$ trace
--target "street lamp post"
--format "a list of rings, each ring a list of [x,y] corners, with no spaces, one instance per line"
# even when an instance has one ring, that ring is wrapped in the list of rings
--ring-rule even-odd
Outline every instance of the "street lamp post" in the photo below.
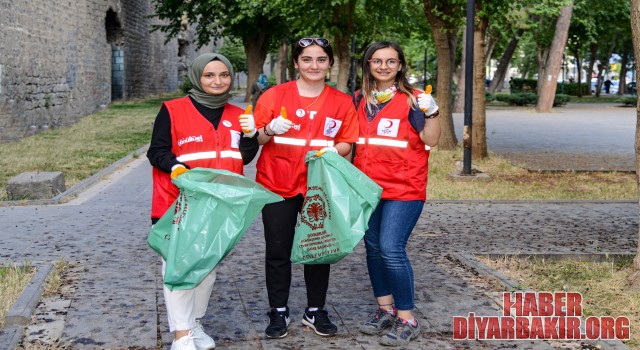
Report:
[[[423,75],[423,90],[426,90],[427,84],[427,79],[426,75],[427,71],[427,62],[428,54],[427,56],[428,50],[425,46],[424,56],[424,60]]]
[[[563,52],[562,61],[562,76],[561,89],[561,93],[564,94],[564,90],[565,72],[566,62],[565,60],[566,58],[564,53]]]
[[[464,149],[463,158],[463,167],[461,175],[472,175],[471,171],[472,145],[472,112],[473,90],[473,64],[474,56],[473,52],[474,42],[474,28],[475,6],[475,0],[467,0],[466,17],[466,31],[465,64],[465,95],[464,118],[463,145]]]

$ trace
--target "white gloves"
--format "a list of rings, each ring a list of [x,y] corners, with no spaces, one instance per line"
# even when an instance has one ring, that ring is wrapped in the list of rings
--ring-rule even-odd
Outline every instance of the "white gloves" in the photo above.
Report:
[[[437,112],[439,108],[436,103],[431,94],[425,93],[423,93],[418,95],[418,105],[420,109],[424,112],[426,116],[428,116],[432,115]]]
[[[277,135],[282,134],[286,132],[290,129],[293,124],[292,122],[281,115],[271,121],[269,125],[269,126],[273,133]]]
[[[243,131],[244,136],[247,137],[251,138],[255,136],[256,132],[257,132],[255,122],[253,115],[249,114],[242,114],[237,118],[239,118],[240,124]]]

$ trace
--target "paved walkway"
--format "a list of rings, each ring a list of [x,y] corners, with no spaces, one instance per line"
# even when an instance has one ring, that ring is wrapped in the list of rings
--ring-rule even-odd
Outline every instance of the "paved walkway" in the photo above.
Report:
[[[635,171],[635,140],[636,108],[612,104],[570,104],[563,107],[553,109],[553,113],[535,113],[532,107],[492,107],[487,110],[486,132],[488,149],[520,165],[533,170],[573,170],[580,171],[603,170]],[[454,118],[455,128],[458,139],[462,140],[461,134],[464,122],[462,113],[455,113]]]
[[[155,349],[158,345],[158,334],[162,335],[163,348],[168,349],[170,340],[162,298],[159,257],[145,244],[150,224],[148,216],[151,193],[151,169],[145,157],[134,160],[78,195],[74,200],[62,205],[28,205],[0,207],[0,262],[55,261],[63,257],[73,265],[71,286],[62,301],[52,301],[48,310],[39,310],[38,325],[28,331],[34,339],[46,334],[58,337],[72,349]],[[548,254],[635,253],[638,234],[638,206],[636,202],[596,201],[562,202],[483,202],[428,202],[407,248],[414,267],[416,290],[416,313],[423,322],[424,334],[411,345],[410,349],[486,349],[509,348],[544,349],[580,349],[580,343],[514,341],[510,342],[452,341],[452,316],[466,315],[471,312],[477,315],[497,315],[500,310],[494,299],[495,295],[477,273],[459,261],[459,253],[539,253]],[[264,246],[261,221],[259,217],[235,249],[219,267],[218,278],[203,324],[221,349],[380,349],[376,337],[359,334],[356,326],[373,308],[375,303],[367,274],[363,245],[359,245],[355,252],[333,267],[327,308],[340,330],[335,338],[321,338],[300,324],[305,298],[301,266],[295,266],[290,303],[292,318],[289,337],[279,340],[266,340],[264,336],[268,308],[263,269]],[[254,168],[250,167],[248,176],[253,177]]]

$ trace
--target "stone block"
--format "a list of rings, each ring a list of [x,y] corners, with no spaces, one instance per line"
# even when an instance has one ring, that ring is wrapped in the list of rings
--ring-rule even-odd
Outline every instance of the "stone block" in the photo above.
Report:
[[[66,190],[63,172],[24,172],[10,179],[7,184],[7,195],[10,200],[37,199],[48,199],[52,198]]]

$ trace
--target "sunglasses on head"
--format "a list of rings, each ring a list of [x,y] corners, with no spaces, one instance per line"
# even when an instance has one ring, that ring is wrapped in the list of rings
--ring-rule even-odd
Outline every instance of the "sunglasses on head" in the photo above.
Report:
[[[301,38],[298,43],[300,47],[306,48],[314,43],[322,47],[328,47],[330,44],[328,39],[322,38]]]

